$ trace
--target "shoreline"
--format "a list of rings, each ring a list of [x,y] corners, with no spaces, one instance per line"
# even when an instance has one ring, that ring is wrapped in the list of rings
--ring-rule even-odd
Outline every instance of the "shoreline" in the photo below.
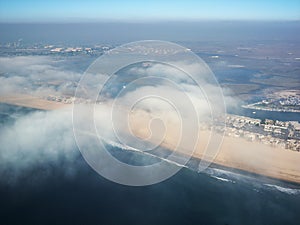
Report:
[[[254,104],[249,104],[251,105],[242,105],[241,107],[245,109],[258,110],[262,111],[275,112],[284,112],[299,113],[300,111],[300,110],[292,110],[294,109],[288,110],[283,109],[269,108],[265,107],[265,108],[253,105]],[[256,102],[255,104],[257,104]]]
[[[300,184],[300,153],[280,148],[273,147],[257,142],[251,142],[241,138],[225,136],[223,137],[220,136],[216,138],[223,138],[221,147],[217,153],[210,156],[213,164],[252,173],[288,182]],[[55,102],[50,101],[27,95],[16,95],[13,97],[0,97],[0,102],[15,105],[46,110],[54,110],[69,106],[69,104],[60,103],[54,104]],[[150,114],[144,111],[140,111],[133,116],[134,120],[130,124],[135,135],[142,139],[147,139],[149,136],[149,129],[141,127],[141,124],[148,124],[152,119]],[[180,138],[177,133],[178,129],[178,125],[172,121],[168,125],[170,125],[170,129],[168,128],[161,146],[174,152],[176,144]],[[197,142],[193,157],[199,160],[205,160],[203,154],[207,148],[210,133],[207,131],[199,131],[201,140]],[[153,127],[152,131],[154,135],[149,141],[153,141],[156,142],[161,134],[160,128]],[[187,138],[184,148],[179,149],[177,153],[188,154],[190,147],[189,141]],[[125,109],[120,109],[121,113],[124,113]]]
[[[56,110],[62,108],[66,106],[66,104],[58,102],[50,101],[43,99],[39,97],[26,94],[9,94],[11,95],[1,96],[0,94],[0,103],[2,103],[19,106],[36,109],[45,110]]]
[[[219,166],[262,176],[300,185],[300,154],[294,151],[271,147],[257,142],[250,142],[241,138],[238,138],[225,136],[221,147],[215,158],[214,158],[211,163]],[[203,155],[202,153],[203,149],[199,150],[199,148],[193,153],[192,157],[198,160],[203,160]]]
[[[205,130],[199,130],[199,138],[194,148],[194,144],[190,143],[192,139],[185,138],[185,142],[177,151],[182,154],[189,155],[192,147],[194,150],[192,157],[202,160],[211,162],[225,167],[237,169],[277,179],[300,184],[300,153],[295,151],[282,149],[283,148],[269,146],[259,142],[251,142],[242,138],[226,136],[215,133],[212,140],[210,141],[211,135],[209,131]],[[134,117],[134,121],[130,123],[133,133],[138,137],[145,140],[153,141],[153,143],[157,143],[162,138],[162,132],[158,126],[157,130],[153,125],[151,131],[146,128],[141,128],[139,124],[148,124],[152,118],[148,113],[139,111]],[[176,144],[181,138],[178,125],[172,121],[167,124],[168,129],[164,135],[164,140],[159,144],[163,147],[172,151],[176,150]],[[215,140],[222,141],[220,146],[216,145]]]

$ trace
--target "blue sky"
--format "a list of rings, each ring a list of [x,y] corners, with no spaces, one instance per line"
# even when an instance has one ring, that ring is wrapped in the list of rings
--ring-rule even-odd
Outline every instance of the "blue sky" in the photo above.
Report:
[[[141,21],[179,20],[183,21],[204,20],[300,20],[300,0],[208,0],[204,1],[198,0],[183,0],[179,1],[175,0],[155,0],[151,1],[135,0],[127,1],[117,0],[88,0],[84,1],[74,0],[0,0],[0,22],[69,22],[92,21],[132,21],[137,22]]]

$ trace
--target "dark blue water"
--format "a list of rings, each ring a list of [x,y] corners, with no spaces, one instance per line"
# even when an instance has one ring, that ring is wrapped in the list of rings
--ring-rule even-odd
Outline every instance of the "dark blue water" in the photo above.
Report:
[[[231,112],[229,109],[228,113],[240,115],[254,118],[259,119],[269,119],[283,121],[300,121],[300,113],[292,112],[284,112],[268,111],[258,110],[248,109],[240,107],[240,108],[237,114],[237,112],[232,110]]]
[[[251,82],[252,78],[253,80],[253,75],[259,73],[261,71],[244,68],[225,68],[227,69],[221,68],[223,69],[214,69],[214,72],[219,83],[222,84],[228,83],[233,84],[254,84],[259,85],[261,84]],[[300,121],[300,113],[290,112],[282,112],[268,111],[248,109],[242,108],[241,105],[238,111],[228,109],[228,113],[240,115],[260,119],[268,119],[284,121]],[[258,95],[253,95],[253,97],[249,103],[252,103],[260,101],[264,99],[262,91],[271,85],[262,84],[260,89],[248,92],[254,94],[260,94]],[[264,79],[272,77],[274,75],[268,74],[263,74]],[[237,97],[239,96],[234,96]]]
[[[300,121],[300,113],[292,112],[280,112],[268,111],[256,110],[246,109],[242,109],[241,114],[245,116],[261,119],[265,119],[265,118],[274,120],[285,121]],[[253,114],[254,110],[257,113]]]
[[[253,79],[253,75],[259,72],[259,71],[247,69],[248,68],[235,68],[231,69],[227,68],[226,69],[222,68],[222,70],[214,70],[214,71],[219,83],[221,84],[225,83],[244,84],[251,83],[251,79]]]
[[[300,218],[300,186],[296,185],[228,169],[212,167],[201,174],[192,169],[183,169],[171,178],[158,184],[142,187],[132,187],[120,185],[107,180],[97,174],[87,165],[82,157],[78,154],[78,159],[71,166],[75,168],[75,174],[70,177],[64,175],[65,166],[58,164],[45,165],[45,161],[22,172],[15,184],[7,184],[4,174],[0,177],[0,224],[131,224],[163,224],[219,224],[223,225],[272,224],[299,224]],[[148,156],[137,154],[130,159],[145,161]],[[14,108],[21,115],[22,107],[5,108],[14,115]],[[121,149],[114,148],[115,154]],[[45,168],[49,170],[45,174]]]
[[[258,181],[245,179],[239,176],[231,177],[230,181],[219,180],[205,173],[198,173],[187,169],[183,169],[169,180],[155,185],[143,187],[133,187],[123,186],[106,180],[98,175],[83,162],[76,176],[70,179],[63,177],[59,168],[54,169],[53,175],[49,177],[42,183],[35,185],[29,185],[30,179],[24,175],[23,182],[10,188],[0,183],[0,195],[1,199],[0,206],[0,224],[137,224],[226,224],[244,224],[298,224],[300,217],[299,213],[300,205],[300,194],[290,194],[265,186]],[[30,174],[31,177],[38,176],[40,172],[32,170]]]

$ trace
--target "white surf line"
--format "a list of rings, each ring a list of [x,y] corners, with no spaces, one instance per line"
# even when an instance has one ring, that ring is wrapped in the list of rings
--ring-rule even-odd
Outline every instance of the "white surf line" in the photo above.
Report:
[[[212,175],[210,175],[211,177],[221,181],[227,182],[236,183],[235,181],[228,179],[216,176]]]
[[[160,159],[161,160],[180,167],[189,168],[185,165],[183,165],[174,161],[169,160],[164,158],[139,149],[129,146],[115,142],[111,140],[108,140],[103,137],[97,135],[91,132],[79,130],[76,131],[78,131],[85,134],[92,136],[96,136],[101,139],[108,144],[114,147],[115,147],[126,150],[131,151],[139,152],[139,153],[150,156],[156,158]]]
[[[241,179],[245,179],[256,180],[256,178],[239,173],[225,170],[223,169],[215,168],[211,167],[213,168],[208,168],[207,173],[207,174],[219,176],[225,175],[237,180]]]
[[[279,191],[287,194],[291,194],[295,195],[300,194],[300,189],[287,188],[276,185],[268,184],[263,184],[266,186],[270,187]]]

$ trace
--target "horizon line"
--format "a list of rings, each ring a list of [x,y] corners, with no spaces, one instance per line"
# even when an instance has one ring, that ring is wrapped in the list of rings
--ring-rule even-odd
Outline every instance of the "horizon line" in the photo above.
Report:
[[[130,24],[147,24],[168,23],[192,23],[213,22],[233,22],[231,23],[240,22],[246,22],[261,23],[265,23],[288,22],[300,22],[300,19],[245,19],[207,19],[175,20],[170,20],[166,19],[160,20],[159,19],[155,20],[122,20],[117,19],[113,20],[73,20],[55,21],[57,20],[41,21],[34,21],[36,20],[30,21],[1,21],[0,19],[0,24],[102,24],[109,23]]]

